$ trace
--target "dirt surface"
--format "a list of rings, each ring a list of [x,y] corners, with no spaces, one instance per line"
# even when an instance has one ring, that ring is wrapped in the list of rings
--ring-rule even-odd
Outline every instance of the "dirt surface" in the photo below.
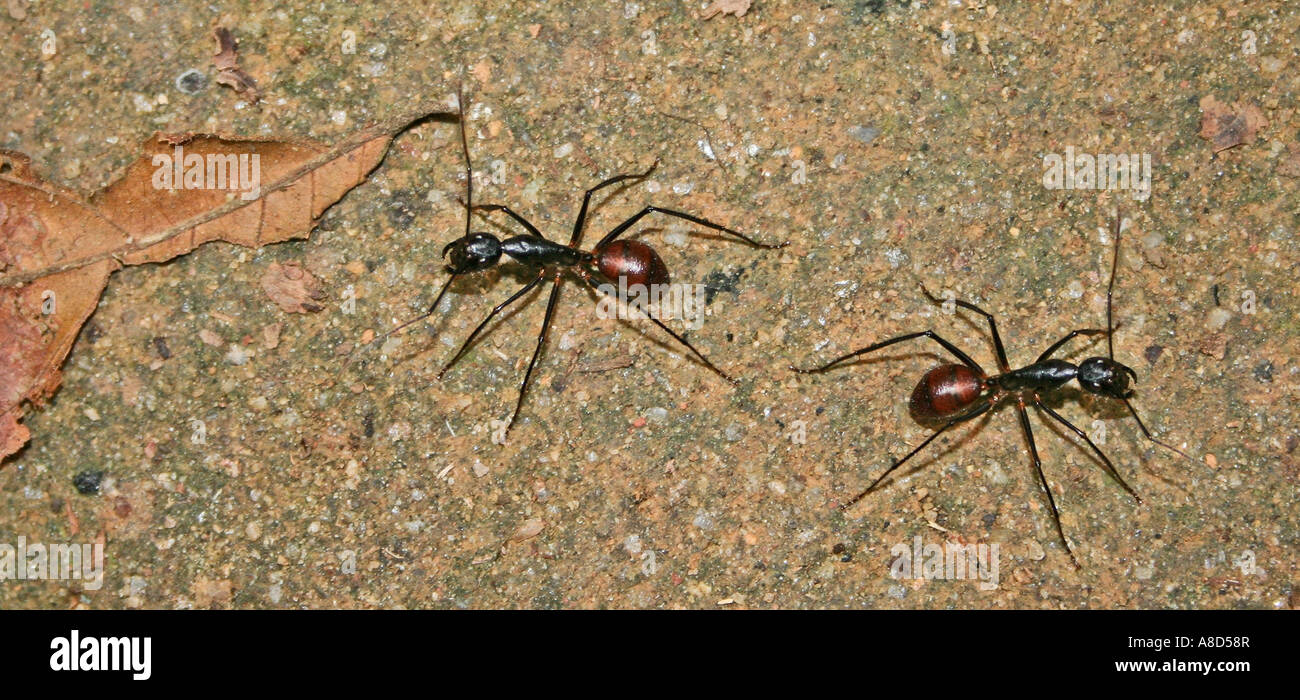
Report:
[[[546,290],[509,316],[439,381],[437,373],[487,311],[530,277],[513,263],[458,282],[430,321],[348,365],[349,350],[425,309],[446,277],[439,254],[463,227],[464,173],[454,121],[431,121],[402,134],[373,176],[325,214],[310,239],[253,250],[213,243],[172,262],[119,271],[70,355],[57,399],[26,419],[34,440],[0,468],[0,542],[104,542],[106,582],[2,581],[0,607],[1003,607],[1287,608],[1297,606],[1297,314],[1298,214],[1297,9],[1289,3],[1178,3],[1169,11],[1121,3],[755,2],[746,14],[699,18],[705,2],[429,3],[428,9],[294,1],[266,10],[198,3],[10,3],[0,22],[0,98],[6,106],[0,146],[29,153],[47,178],[88,192],[109,181],[156,129],[337,140],[427,99],[450,99],[464,75],[477,201],[509,204],[554,239],[566,240],[583,190],[605,177],[661,163],[649,180],[597,201],[586,243],[649,204],[681,209],[790,247],[768,252],[702,235],[683,222],[649,216],[634,237],[654,245],[678,282],[707,284],[708,315],[688,339],[740,383],[730,386],[646,323],[598,318],[590,293],[567,281],[532,389],[505,446],[493,442],[493,423],[509,416],[541,322]],[[1116,288],[1116,358],[1137,371],[1135,405],[1155,434],[1193,455],[1188,461],[1145,440],[1120,404],[1067,390],[1049,404],[1097,439],[1144,500],[1136,504],[1067,433],[1031,411],[1038,447],[1081,568],[1061,548],[1011,406],[941,437],[906,474],[844,513],[838,507],[929,434],[908,416],[907,397],[940,350],[920,342],[830,374],[796,377],[787,366],[814,363],[893,335],[931,328],[994,367],[985,326],[927,303],[918,286],[950,291],[996,314],[1013,364],[1026,364],[1072,328],[1103,327],[1115,205],[1129,218]],[[1151,192],[1047,188],[1044,157],[1069,153],[1150,155]],[[890,576],[919,537],[922,545],[997,544],[998,583]],[[1222,150],[1201,134],[1203,97],[1255,107],[1268,122],[1247,142]],[[262,288],[267,271],[293,263],[320,282],[322,311],[288,314]],[[261,100],[216,82],[214,26],[230,28]],[[1064,354],[1075,362],[1106,350],[1097,337]],[[474,228],[513,235],[508,218]],[[44,29],[57,37],[54,55],[42,55]]]

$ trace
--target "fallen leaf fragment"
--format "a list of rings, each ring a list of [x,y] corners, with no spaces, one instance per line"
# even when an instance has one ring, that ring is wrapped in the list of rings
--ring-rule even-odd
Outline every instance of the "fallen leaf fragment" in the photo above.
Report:
[[[395,134],[436,111],[427,109],[358,131],[334,146],[311,141],[277,141],[190,134],[159,135],[143,144],[141,156],[104,189],[88,197],[53,184],[37,175],[28,156],[0,149],[0,461],[18,450],[31,438],[20,422],[25,401],[40,405],[61,383],[60,368],[84,323],[96,307],[109,275],[123,265],[166,261],[216,239],[252,248],[308,235],[321,215],[348,191],[363,182],[384,157]],[[209,331],[199,337],[208,344],[223,345],[225,341]],[[226,177],[212,179],[219,169]]]
[[[214,34],[218,44],[216,53],[213,58],[213,64],[218,72],[215,81],[219,84],[230,87],[252,103],[259,102],[260,96],[255,80],[240,68],[236,41],[232,33],[229,29],[219,27],[215,29]]]
[[[1235,102],[1230,106],[1217,100],[1213,95],[1207,95],[1200,100],[1200,107],[1202,111],[1201,128],[1199,136],[1210,141],[1215,153],[1243,144],[1253,143],[1257,132],[1268,125],[1268,121],[1259,108],[1249,103]]]
[[[262,287],[269,297],[284,311],[290,313],[320,312],[324,308],[316,302],[325,297],[320,283],[310,272],[302,268],[299,264],[290,262],[283,265],[272,262],[261,278]]]
[[[730,14],[740,18],[748,12],[752,4],[752,0],[716,0],[701,11],[700,18],[704,20],[708,20],[718,15],[726,15]]]
[[[1217,360],[1222,360],[1225,356],[1226,352],[1227,338],[1224,333],[1213,333],[1204,337],[1199,346],[1200,352]]]

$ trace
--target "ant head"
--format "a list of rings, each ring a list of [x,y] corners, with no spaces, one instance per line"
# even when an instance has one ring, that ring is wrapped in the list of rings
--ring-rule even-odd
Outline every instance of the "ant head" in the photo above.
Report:
[[[502,253],[500,240],[490,233],[476,232],[462,237],[445,246],[442,254],[448,261],[452,273],[457,274],[472,272],[489,268],[497,263]]]
[[[1131,396],[1134,392],[1129,386],[1131,381],[1136,381],[1137,375],[1132,369],[1112,359],[1103,357],[1092,357],[1083,361],[1078,368],[1077,378],[1080,385],[1088,392],[1112,398],[1123,399]]]

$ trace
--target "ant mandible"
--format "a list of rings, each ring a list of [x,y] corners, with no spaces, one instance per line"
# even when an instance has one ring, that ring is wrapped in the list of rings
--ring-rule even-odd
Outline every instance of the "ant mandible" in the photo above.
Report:
[[[1028,446],[1029,454],[1052,513],[1057,535],[1075,567],[1080,566],[1063,533],[1058,510],[1037,451],[1026,408],[1027,401],[1070,430],[1089,446],[1112,478],[1140,504],[1142,500],[1117,471],[1111,461],[1087,434],[1044,403],[1042,395],[1057,391],[1073,379],[1088,393],[1122,401],[1148,440],[1190,459],[1184,452],[1153,437],[1137,413],[1130,400],[1135,391],[1129,385],[1137,379],[1136,371],[1114,359],[1113,291],[1119,256],[1121,213],[1117,210],[1113,229],[1114,247],[1111,275],[1107,291],[1107,329],[1075,329],[1048,347],[1032,364],[1018,369],[1011,369],[993,316],[970,302],[955,300],[955,305],[982,315],[988,320],[1000,373],[992,376],[962,350],[930,330],[903,335],[856,350],[819,367],[805,369],[790,367],[799,373],[821,373],[846,361],[901,342],[924,337],[934,340],[961,362],[936,366],[925,374],[916,386],[909,401],[909,413],[919,424],[938,429],[840,508],[847,509],[872,492],[886,478],[948,429],[984,414],[1004,400],[1013,399]],[[1090,357],[1077,365],[1051,356],[1076,336],[1107,335],[1108,357]],[[922,292],[932,303],[942,304],[922,285]]]
[[[521,409],[534,368],[541,354],[553,317],[564,272],[569,271],[597,292],[618,296],[598,282],[625,280],[626,286],[668,285],[670,278],[669,271],[657,252],[650,245],[634,240],[617,240],[645,216],[658,213],[692,222],[758,248],[775,249],[785,247],[789,243],[763,244],[727,227],[680,211],[650,205],[613,228],[590,251],[579,248],[590,203],[594,193],[612,185],[648,177],[658,165],[658,159],[644,172],[611,177],[586,190],[568,245],[548,240],[536,226],[504,204],[473,204],[473,175],[465,128],[465,116],[462,93],[458,88],[457,95],[461,142],[466,167],[465,234],[443,247],[442,256],[447,259],[450,275],[426,312],[403,323],[372,341],[378,342],[432,315],[453,282],[461,276],[493,267],[502,261],[502,255],[537,271],[536,277],[495,307],[466,339],[452,358],[437,375],[438,380],[461,359],[493,318],[546,280],[553,283],[536,346],[520,386],[517,402],[505,427],[507,435]],[[471,232],[471,214],[473,210],[504,213],[523,227],[527,233],[502,240],[488,232]],[[708,368],[729,382],[737,381],[718,368],[689,342],[640,305],[629,300],[629,304],[697,357]]]

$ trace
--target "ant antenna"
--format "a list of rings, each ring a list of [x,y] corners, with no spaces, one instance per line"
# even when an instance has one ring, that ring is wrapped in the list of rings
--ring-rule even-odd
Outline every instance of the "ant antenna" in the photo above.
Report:
[[[1115,223],[1113,228],[1114,248],[1112,263],[1112,271],[1107,294],[1107,318],[1108,332],[1107,336],[1110,359],[1114,360],[1113,339],[1114,326],[1113,322],[1112,305],[1113,291],[1118,263],[1120,239],[1122,224],[1122,209],[1117,204],[1117,213]],[[1121,400],[1137,423],[1145,437],[1154,443],[1172,451],[1191,461],[1195,461],[1188,454],[1174,446],[1155,438],[1150,432],[1138,415],[1130,400],[1126,397]]]
[[[463,81],[457,84],[457,112],[466,171],[466,209],[465,236],[469,237],[471,226],[471,209],[469,205],[473,195],[473,175],[466,134],[463,89]],[[353,349],[343,366],[344,371],[353,362],[356,351],[383,341],[406,328],[427,318],[435,312],[451,284],[456,280],[460,273],[451,272],[427,311],[378,336],[368,343]]]
[[[457,105],[461,139],[466,171],[466,189],[467,187],[465,206],[466,211],[465,232],[466,237],[470,236],[471,222],[471,214],[473,198],[473,179],[472,164],[468,147],[466,134],[463,89],[463,81],[457,84]]]
[[[1116,219],[1113,229],[1114,247],[1112,265],[1112,270],[1108,286],[1107,299],[1107,330],[1108,350],[1110,359],[1114,361],[1113,336],[1115,327],[1113,321],[1113,289],[1117,271],[1122,223],[1122,209],[1117,204]]]

